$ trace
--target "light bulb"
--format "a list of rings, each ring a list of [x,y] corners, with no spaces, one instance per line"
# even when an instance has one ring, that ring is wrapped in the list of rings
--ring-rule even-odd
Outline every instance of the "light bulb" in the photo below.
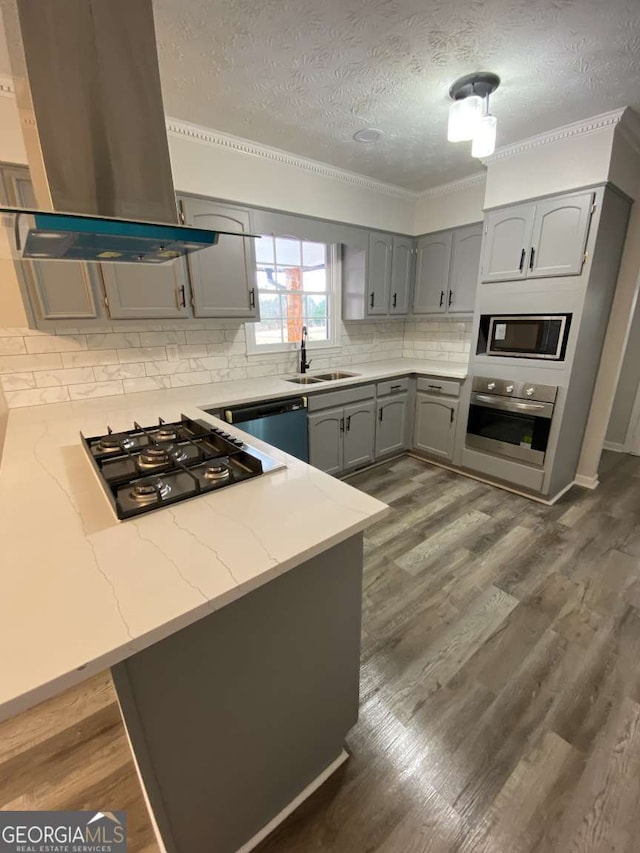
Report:
[[[482,99],[478,96],[472,95],[462,99],[456,100],[451,104],[449,109],[448,132],[447,136],[448,140],[454,142],[470,140],[474,138],[475,129],[482,116],[482,110],[483,104]]]
[[[480,158],[486,157],[492,154],[495,150],[496,138],[497,120],[495,116],[487,114],[481,118],[476,127],[473,138],[471,153],[473,157]]]

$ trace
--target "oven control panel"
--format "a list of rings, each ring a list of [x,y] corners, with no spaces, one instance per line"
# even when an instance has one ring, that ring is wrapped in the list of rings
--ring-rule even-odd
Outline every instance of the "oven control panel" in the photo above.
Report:
[[[487,377],[477,376],[473,378],[472,387],[473,392],[485,393],[508,397],[521,398],[550,403],[554,403],[557,395],[557,386],[546,385]]]

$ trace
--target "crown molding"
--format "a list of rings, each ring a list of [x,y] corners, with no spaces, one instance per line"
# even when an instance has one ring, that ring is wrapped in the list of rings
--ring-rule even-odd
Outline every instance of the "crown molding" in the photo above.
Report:
[[[167,117],[166,121],[167,131],[172,134],[188,138],[214,147],[228,149],[255,157],[290,166],[325,177],[388,195],[411,200],[416,200],[418,193],[403,187],[379,181],[361,174],[339,169],[324,163],[295,155],[280,149],[269,147],[253,141],[173,118]]]
[[[618,132],[628,143],[635,152],[640,155],[640,114],[631,108],[627,108],[624,112],[623,116],[618,128]]]
[[[486,165],[539,147],[556,141],[597,132],[611,128],[615,128],[620,122],[624,113],[627,108],[625,107],[577,122],[569,124],[498,149],[490,156],[481,160]]]
[[[0,75],[0,95],[11,96],[15,97],[15,88],[12,76]]]
[[[486,180],[486,170],[475,174],[424,190],[417,194],[417,199],[432,198],[440,197],[467,189],[474,186],[484,184]]]

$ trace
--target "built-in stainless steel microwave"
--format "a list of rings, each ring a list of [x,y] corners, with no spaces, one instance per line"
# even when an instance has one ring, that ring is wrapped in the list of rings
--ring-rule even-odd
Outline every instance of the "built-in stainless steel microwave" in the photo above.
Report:
[[[571,318],[571,313],[550,315],[485,315],[481,324],[481,337],[484,333],[486,341],[485,353],[492,356],[560,360],[564,359]]]

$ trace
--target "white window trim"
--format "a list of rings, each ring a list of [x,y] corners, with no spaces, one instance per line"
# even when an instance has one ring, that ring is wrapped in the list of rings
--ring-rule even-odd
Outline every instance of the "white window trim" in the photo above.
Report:
[[[341,346],[339,332],[341,325],[341,293],[340,286],[341,276],[340,255],[337,244],[328,244],[328,285],[332,310],[329,317],[329,329],[330,339],[326,341],[307,341],[307,352],[317,351],[338,350]],[[247,356],[253,358],[278,353],[294,352],[300,349],[300,342],[289,343],[257,344],[255,338],[255,322],[245,322]]]

